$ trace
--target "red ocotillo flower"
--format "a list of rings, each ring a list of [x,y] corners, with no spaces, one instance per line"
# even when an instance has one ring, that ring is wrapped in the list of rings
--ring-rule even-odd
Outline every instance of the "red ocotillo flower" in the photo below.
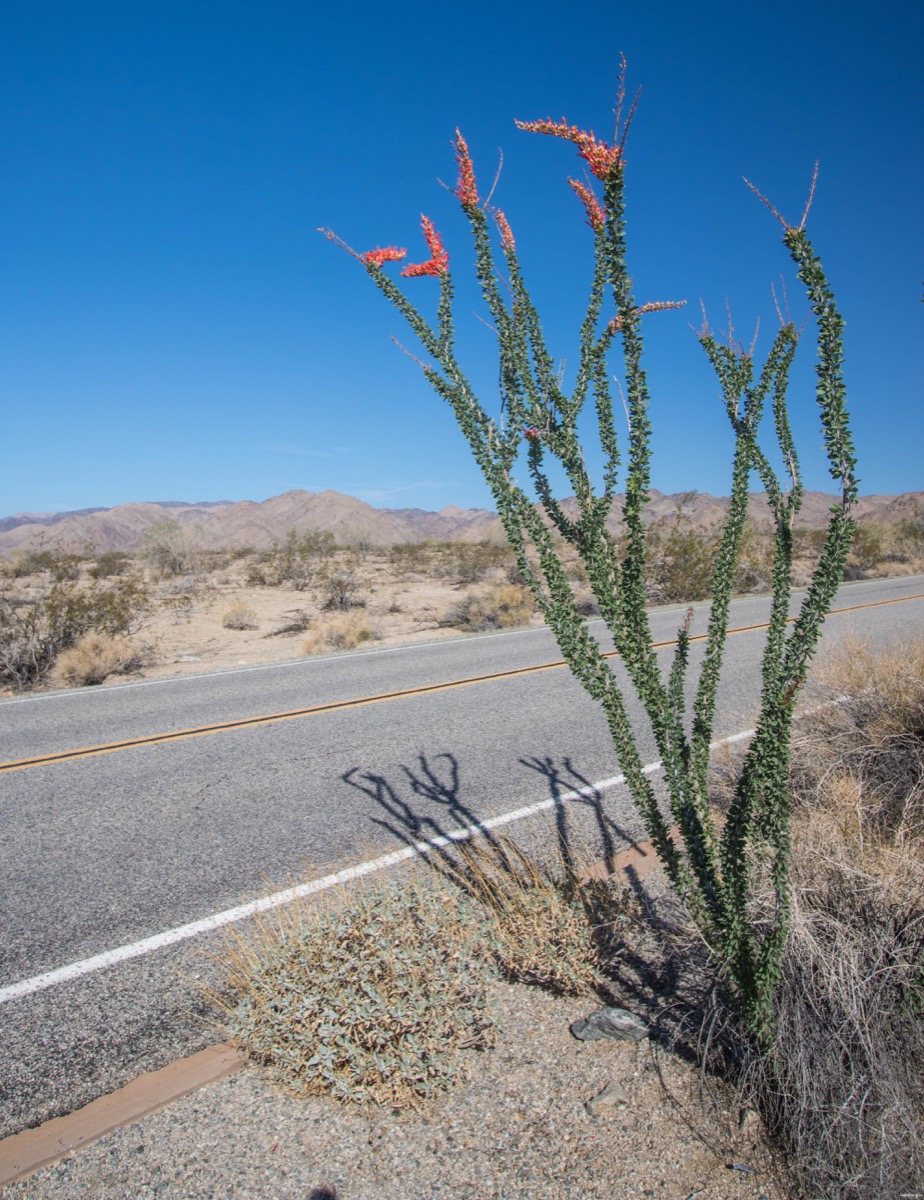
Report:
[[[387,261],[401,261],[407,254],[406,250],[392,246],[383,248],[377,247],[373,250],[363,253],[361,257],[366,265],[380,267]]]
[[[422,214],[421,219],[423,232],[432,257],[426,262],[419,264],[408,264],[401,272],[402,277],[414,277],[430,275],[439,277],[447,274],[449,269],[449,256],[443,246],[441,238],[429,218]]]
[[[493,209],[493,215],[501,236],[502,244],[505,250],[511,252],[515,250],[515,241],[511,228],[503,211],[499,209]]]
[[[610,147],[607,143],[597,140],[593,132],[587,133],[568,123],[564,118],[557,123],[548,118],[540,121],[532,122],[515,121],[517,127],[526,131],[541,133],[563,138],[570,141],[576,145],[580,154],[589,165],[594,175],[604,181],[613,170],[623,165],[621,147]]]
[[[479,200],[474,172],[467,144],[460,132],[456,129],[455,141],[456,157],[459,169],[458,183],[455,193],[464,208],[472,208],[477,207]]]
[[[532,426],[524,428],[523,434],[527,441],[534,442],[539,440],[541,436],[540,431],[538,428]]]
[[[686,306],[687,300],[680,301],[669,301],[647,302],[636,309],[638,315],[643,315],[648,313],[679,309]],[[607,330],[612,334],[618,332],[623,328],[624,323],[621,315],[618,314],[608,322]]]
[[[590,226],[597,232],[601,231],[605,224],[605,212],[594,192],[582,182],[569,178],[569,184],[581,200],[584,206]]]

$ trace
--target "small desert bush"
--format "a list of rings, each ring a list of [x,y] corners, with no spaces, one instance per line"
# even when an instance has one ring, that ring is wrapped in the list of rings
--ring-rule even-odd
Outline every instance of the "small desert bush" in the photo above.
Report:
[[[459,600],[447,613],[442,623],[469,632],[476,632],[516,627],[528,625],[535,611],[535,602],[529,589],[515,584],[501,584],[485,592],[468,594]]]
[[[122,576],[130,569],[132,559],[124,551],[110,550],[97,555],[94,563],[90,566],[89,571],[90,578],[94,580]]]
[[[305,632],[310,626],[311,622],[308,612],[304,609],[294,609],[282,614],[289,619],[269,632],[265,637],[290,636]]]
[[[866,519],[859,522],[845,570],[845,577],[851,579],[884,576],[921,569],[924,565],[924,514],[920,512],[895,522]]]
[[[212,996],[225,1011],[225,1024],[234,1041],[258,1062],[273,1068],[281,1085],[298,1096],[328,1095],[341,1101],[417,1108],[466,1072],[459,1050],[485,1048],[493,1043],[493,1025],[486,1007],[486,988],[492,977],[541,987],[558,995],[582,995],[605,989],[606,968],[629,925],[638,919],[638,903],[620,886],[604,880],[581,886],[567,863],[548,864],[525,853],[510,840],[479,838],[476,843],[461,840],[426,857],[435,872],[414,880],[365,887],[312,908],[304,904],[260,927],[253,937],[235,936],[225,957],[231,995]]]
[[[417,543],[396,543],[389,548],[388,557],[388,564],[400,578],[405,578],[409,575],[426,572],[430,562],[431,554],[434,543],[425,541]]]
[[[439,544],[436,573],[460,585],[467,585],[483,580],[492,572],[499,569],[508,570],[516,565],[513,553],[506,542],[481,541],[477,542],[447,542]]]
[[[261,562],[254,567],[261,570],[265,580],[278,586],[287,585],[298,591],[303,591],[311,585],[335,550],[335,539],[331,533],[319,530],[310,530],[300,533],[292,528],[281,541],[274,542],[272,549],[261,557]]]
[[[8,565],[8,572],[12,578],[23,578],[31,576],[43,576],[55,583],[75,582],[80,576],[80,556],[65,552],[56,547],[38,545],[32,549],[18,551]]]
[[[59,655],[53,670],[53,675],[57,682],[72,687],[102,684],[110,675],[127,673],[140,665],[140,656],[136,647],[126,639],[96,632],[84,634],[76,644]]]
[[[141,556],[162,579],[188,575],[198,570],[202,562],[198,527],[181,524],[176,518],[164,517],[145,529],[142,540]]]
[[[257,629],[257,615],[254,609],[243,601],[236,601],[227,608],[222,615],[221,621],[223,628],[240,631]]]
[[[650,553],[647,580],[652,593],[665,603],[703,600],[711,595],[713,573],[719,544],[717,535],[689,527],[678,518],[652,525],[649,534]]]
[[[460,1050],[489,1046],[493,1032],[485,1001],[486,968],[472,951],[477,919],[470,901],[453,889],[402,882],[363,889],[313,910],[305,906],[287,919],[281,918],[251,943],[237,938],[229,957],[229,979],[239,998],[227,1007],[226,1025],[235,1043],[255,1060],[273,1069],[281,1085],[297,1096],[328,1096],[343,1102],[418,1108],[465,1072]]]
[[[72,584],[55,584],[39,598],[17,596],[7,592],[0,595],[0,678],[11,683],[18,690],[34,685],[49,671],[58,656],[91,631],[115,638],[130,633],[150,606],[147,592],[136,580],[128,579],[110,587],[93,586],[82,589]]]
[[[348,565],[336,570],[325,570],[321,575],[319,601],[321,608],[328,611],[347,612],[354,608],[365,606],[366,601],[362,591],[362,583],[351,566]]]
[[[365,642],[373,639],[375,635],[367,621],[360,614],[344,613],[334,613],[322,618],[310,632],[302,645],[302,652],[307,655],[317,654],[332,650],[350,650]]]

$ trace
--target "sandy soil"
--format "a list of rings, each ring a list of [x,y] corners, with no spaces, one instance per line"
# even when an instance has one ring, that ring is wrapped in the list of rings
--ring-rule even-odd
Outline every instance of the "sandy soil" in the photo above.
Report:
[[[298,659],[313,654],[395,645],[463,636],[468,632],[452,621],[453,609],[468,598],[490,596],[508,583],[502,569],[493,568],[474,584],[436,578],[421,572],[395,570],[386,553],[377,553],[357,562],[339,554],[333,568],[353,574],[358,584],[354,606],[347,612],[326,610],[323,582],[297,592],[291,585],[269,586],[248,582],[248,561],[242,560],[212,572],[165,580],[143,575],[151,604],[129,636],[137,657],[129,672],[111,675],[102,686],[116,685],[127,677],[153,679]],[[16,580],[17,593],[38,596],[49,584],[40,578]],[[74,685],[52,671],[35,690],[48,690]],[[529,605],[509,623],[510,627],[541,622]],[[283,627],[304,624],[304,629],[280,633]],[[236,622],[231,615],[243,611],[246,620]]]

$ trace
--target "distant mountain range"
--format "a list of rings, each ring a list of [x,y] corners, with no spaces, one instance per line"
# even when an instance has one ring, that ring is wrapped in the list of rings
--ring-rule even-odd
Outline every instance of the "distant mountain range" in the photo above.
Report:
[[[355,498],[330,490],[319,493],[294,490],[261,502],[241,501],[132,503],[110,508],[92,508],[53,514],[22,513],[0,520],[0,556],[46,544],[75,553],[90,544],[97,550],[133,550],[140,546],[146,529],[166,517],[196,528],[199,544],[205,549],[254,547],[266,548],[293,528],[329,530],[341,544],[362,541],[377,546],[431,539],[472,541],[503,536],[498,516],[487,510],[448,506],[435,513],[419,509],[377,509]],[[676,515],[693,527],[706,528],[722,520],[729,498],[700,493],[664,494],[653,490],[644,515],[649,523]],[[924,516],[924,492],[862,497],[856,508],[858,519],[889,521]],[[808,529],[823,527],[835,496],[818,492],[806,492],[797,524]],[[752,493],[750,517],[759,524],[771,520],[764,495]],[[622,496],[616,498],[609,523],[615,532],[620,526]]]

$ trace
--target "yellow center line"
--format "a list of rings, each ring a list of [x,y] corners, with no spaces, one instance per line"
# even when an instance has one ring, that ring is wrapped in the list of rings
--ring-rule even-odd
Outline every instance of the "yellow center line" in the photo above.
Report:
[[[415,697],[562,668],[567,664],[560,659],[541,664],[373,695],[325,703],[293,710],[221,722],[209,725],[164,732],[96,745],[61,751],[28,758],[0,762],[0,772],[5,772],[70,761],[141,747],[165,744],[218,733],[251,728],[322,714],[338,712],[401,699]],[[915,600],[924,599],[923,594],[843,607],[830,612],[830,616]],[[726,636],[758,631],[768,628],[768,622],[728,630]],[[651,644],[654,650],[677,645],[677,638]],[[708,634],[691,636],[690,642],[705,641]],[[605,658],[619,657],[617,650],[604,653]],[[789,617],[787,623],[792,624],[797,618]]]

